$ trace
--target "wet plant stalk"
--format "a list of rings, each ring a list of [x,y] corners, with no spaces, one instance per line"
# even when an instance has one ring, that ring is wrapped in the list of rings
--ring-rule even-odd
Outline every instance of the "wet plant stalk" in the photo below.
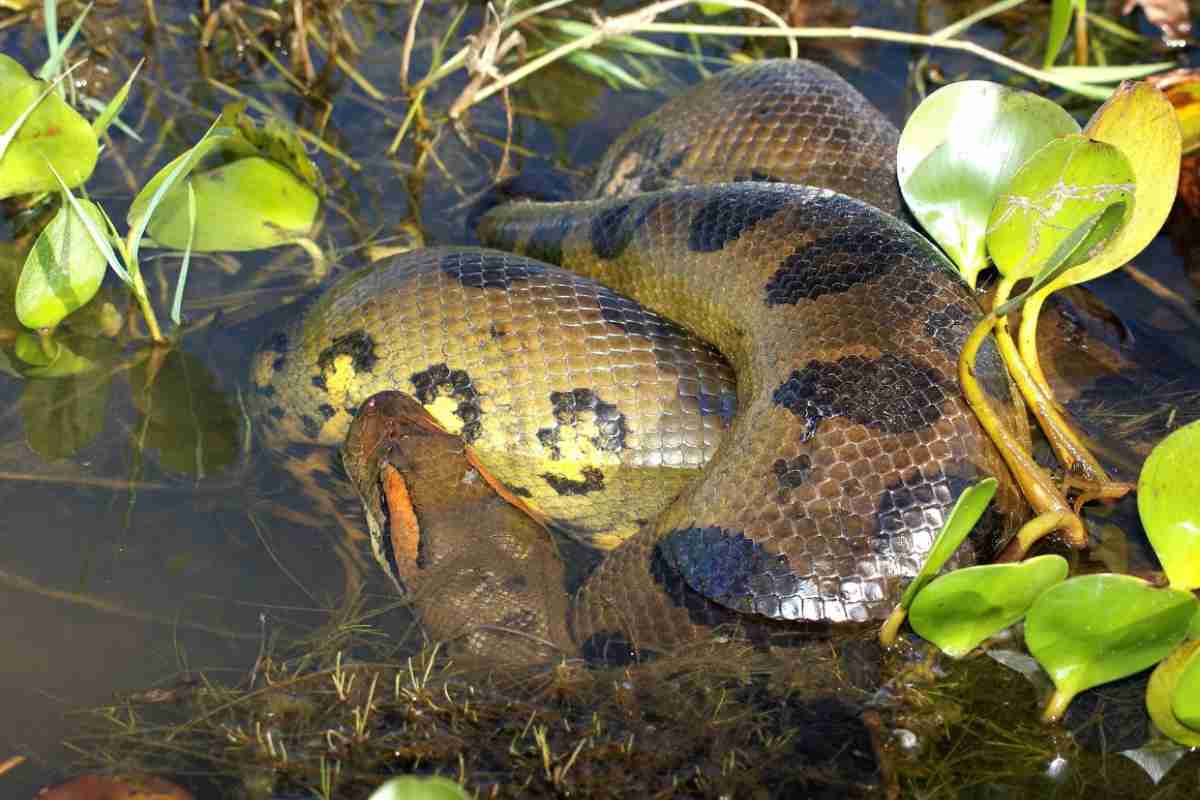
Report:
[[[1068,473],[1075,472],[1090,480],[1102,485],[1114,483],[1076,434],[1072,426],[1065,418],[1050,394],[1032,373],[1009,332],[1007,314],[997,317],[995,335],[1003,360],[1007,364],[1026,403],[1034,414],[1061,464]],[[1001,308],[1008,300],[1017,280],[1013,278],[1003,277],[997,287],[992,307]],[[1040,305],[1033,310],[1035,314],[1040,309]]]
[[[959,362],[959,377],[963,393],[982,426],[995,445],[1021,487],[1023,494],[1038,515],[1018,532],[1016,542],[1029,543],[1054,530],[1061,530],[1072,547],[1079,549],[1086,545],[1086,531],[1080,518],[1074,513],[1048,473],[1039,466],[1007,427],[985,396],[974,375],[974,366],[979,348],[996,324],[996,318],[989,314],[977,324],[965,343]],[[1015,561],[1025,553],[1023,549],[1020,554],[1011,553],[1009,547],[1004,555]]]

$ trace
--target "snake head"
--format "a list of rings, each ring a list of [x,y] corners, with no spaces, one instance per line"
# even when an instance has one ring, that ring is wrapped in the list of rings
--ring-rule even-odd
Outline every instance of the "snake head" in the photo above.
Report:
[[[408,395],[394,391],[385,391],[372,396],[363,403],[342,447],[341,454],[346,471],[363,504],[375,557],[403,595],[409,592],[408,584],[422,567],[421,528],[406,475],[420,475],[422,457],[430,448],[421,446],[424,440],[454,438],[443,432],[420,404]]]

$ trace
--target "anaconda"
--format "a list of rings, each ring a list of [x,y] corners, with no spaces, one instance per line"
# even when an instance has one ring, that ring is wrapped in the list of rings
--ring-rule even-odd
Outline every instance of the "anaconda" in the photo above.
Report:
[[[980,310],[938,250],[894,215],[900,208],[892,170],[897,132],[855,89],[825,67],[797,61],[771,61],[729,70],[665,105],[617,141],[601,164],[589,200],[558,204],[516,203],[489,211],[479,228],[483,242],[518,252],[438,247],[399,256],[343,277],[295,325],[274,335],[256,357],[253,378],[267,438],[302,454],[339,443],[363,401],[378,390],[399,390],[419,402],[443,430],[460,437],[472,461],[499,491],[543,522],[589,544],[612,549],[574,600],[596,634],[636,631],[639,598],[680,580],[697,596],[727,609],[782,620],[834,622],[875,620],[886,614],[904,579],[913,575],[961,490],[987,474],[999,478],[998,513],[956,554],[955,564],[986,558],[1024,511],[1010,476],[959,393],[953,364]],[[996,402],[1008,403],[1009,385],[1000,360],[989,348],[975,371]],[[375,531],[376,556],[395,578],[402,558],[421,558],[421,550],[398,554],[387,531]]]

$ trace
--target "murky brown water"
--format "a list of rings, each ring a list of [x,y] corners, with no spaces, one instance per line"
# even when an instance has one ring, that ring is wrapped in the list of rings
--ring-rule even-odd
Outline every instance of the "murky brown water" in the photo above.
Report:
[[[36,381],[0,374],[0,505],[4,510],[4,548],[0,563],[0,709],[0,759],[22,753],[32,761],[0,779],[0,795],[19,798],[70,770],[73,754],[61,745],[80,724],[76,711],[201,672],[236,684],[250,673],[264,637],[297,638],[332,620],[345,600],[348,573],[334,546],[338,531],[299,517],[306,509],[264,452],[245,448],[237,394],[252,346],[288,309],[279,306],[303,294],[307,261],[300,251],[278,251],[194,262],[184,315],[194,322],[221,311],[208,325],[188,336],[164,369],[179,392],[144,397],[144,370],[127,351],[111,370],[77,381]],[[464,207],[496,172],[506,128],[503,106],[495,99],[472,111],[470,127],[460,135],[447,126],[434,143],[438,164],[416,172],[421,152],[406,144],[394,160],[383,153],[406,113],[397,74],[398,53],[407,22],[407,4],[358,4],[341,12],[363,52],[345,57],[388,99],[374,100],[341,73],[331,69],[323,91],[333,105],[324,137],[358,163],[358,171],[333,156],[318,157],[331,188],[321,243],[337,250],[338,271],[365,263],[362,245],[404,235],[402,223],[417,222],[429,243],[467,242]],[[96,94],[106,98],[143,56],[149,61],[124,117],[146,140],[140,144],[119,133],[88,187],[116,219],[123,219],[136,183],[195,140],[221,105],[234,99],[222,84],[258,98],[310,130],[321,124],[322,102],[306,102],[250,54],[240,60],[224,38],[206,58],[196,55],[196,8],[191,4],[157,6],[164,27],[154,36],[143,36],[141,3],[97,7],[84,31],[91,64],[82,70]],[[513,132],[517,166],[538,169],[554,162],[586,169],[618,131],[660,102],[661,93],[620,92],[565,66],[540,75],[513,96],[520,111]],[[1146,348],[1187,375],[1200,360],[1196,331],[1126,276],[1113,274],[1094,287]],[[908,108],[908,61],[919,54],[898,46],[859,43],[804,53],[831,63],[900,124]],[[1141,267],[1194,304],[1197,295],[1165,237],[1138,260]],[[924,14],[931,29],[952,17],[938,5],[918,11],[903,3],[886,3],[856,20],[911,31]],[[33,67],[45,56],[40,26],[18,24],[0,31],[0,49]],[[442,34],[457,8],[435,2],[427,7],[412,71],[423,75],[430,57],[427,39]],[[162,310],[179,262],[167,259],[150,263],[156,301]],[[980,61],[941,53],[935,57],[946,75],[989,75]],[[459,73],[432,90],[426,107],[444,111],[466,83]],[[387,603],[387,584],[370,569],[365,575],[368,606]],[[680,61],[660,88],[663,94],[702,76]],[[991,47],[1013,40],[997,27],[981,26],[975,38]],[[0,221],[0,255],[7,255],[21,221]],[[450,51],[481,24],[482,12],[471,8]],[[375,621],[386,629],[403,631],[408,617],[401,610]]]

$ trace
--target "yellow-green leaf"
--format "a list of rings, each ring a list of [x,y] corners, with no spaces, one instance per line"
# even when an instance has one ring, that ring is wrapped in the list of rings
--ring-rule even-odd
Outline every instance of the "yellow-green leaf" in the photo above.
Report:
[[[1191,640],[1177,648],[1157,666],[1149,681],[1146,694],[1147,709],[1152,720],[1161,731],[1175,741],[1188,747],[1200,747],[1200,729],[1186,724],[1176,715],[1175,702],[1179,695],[1179,688],[1186,675],[1191,682],[1190,699],[1195,702],[1197,671],[1200,667],[1200,641]]]
[[[77,186],[90,178],[99,154],[97,138],[88,122],[55,93],[44,93],[46,84],[30,76],[20,64],[8,56],[0,54],[0,121],[0,134],[14,133],[6,148],[0,147],[0,198],[21,194],[58,189],[58,183],[47,163],[52,164],[69,187]],[[33,110],[22,121],[22,117],[29,109]]]
[[[1137,497],[1139,513],[1142,523],[1172,587],[1185,590],[1200,589],[1200,421],[1195,421],[1173,432],[1156,446],[1147,459],[1139,476]]]
[[[1046,295],[1063,287],[1091,280],[1118,268],[1134,258],[1148,245],[1164,224],[1174,202],[1179,177],[1181,153],[1181,135],[1178,120],[1173,108],[1162,92],[1145,82],[1123,84],[1093,116],[1082,133],[1089,138],[1112,145],[1122,152],[1132,167],[1136,184],[1133,212],[1127,223],[1096,256],[1066,271],[1041,290],[1038,294]]]
[[[196,172],[167,191],[148,228],[151,237],[159,245],[182,250],[188,246],[190,230],[188,212],[188,183],[194,191],[196,208],[196,228],[191,250],[197,252],[253,250],[277,246],[307,235],[314,225],[319,207],[319,199],[315,191],[288,170],[275,162],[259,157],[248,157],[209,170]]]
[[[54,328],[65,317],[91,300],[99,289],[106,270],[106,256],[92,239],[76,209],[81,207],[99,229],[104,227],[103,214],[95,204],[85,199],[78,199],[76,204],[64,203],[39,235],[27,257],[16,287],[15,308],[19,321],[28,328]]]
[[[1055,257],[1068,261],[1085,259],[1091,251],[1102,248],[1129,218],[1133,210],[1134,174],[1125,156],[1114,146],[1073,134],[1052,140],[1033,153],[1014,175],[997,200],[988,220],[987,246],[989,255],[999,271],[1010,279],[1032,277],[1047,267]],[[1084,222],[1100,219],[1104,209],[1124,203],[1124,211],[1100,242],[1093,241],[1089,231],[1071,249],[1080,251],[1079,259],[1074,259],[1071,252],[1063,252],[1061,247]]]

